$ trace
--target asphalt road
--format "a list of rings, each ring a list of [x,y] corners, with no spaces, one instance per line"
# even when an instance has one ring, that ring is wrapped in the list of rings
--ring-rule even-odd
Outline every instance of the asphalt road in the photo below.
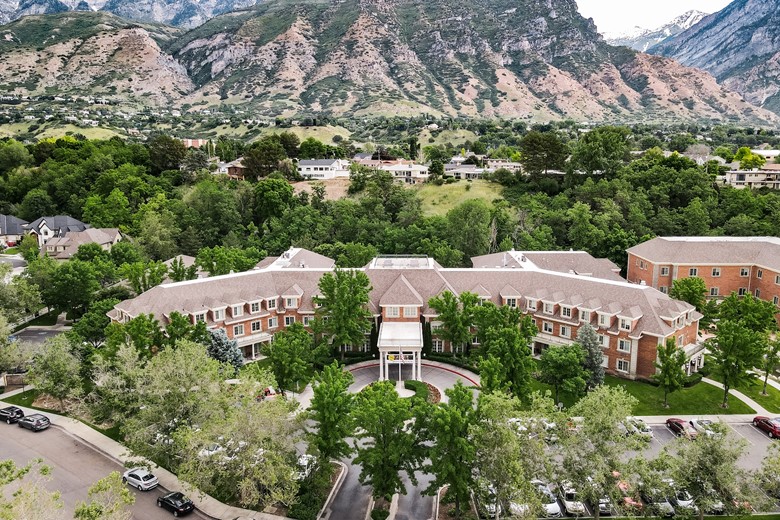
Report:
[[[94,483],[114,471],[124,471],[122,466],[70,436],[58,428],[53,427],[37,433],[11,425],[0,423],[0,459],[11,459],[21,466],[40,456],[52,469],[52,478],[46,485],[48,489],[61,491],[63,505],[60,518],[72,518],[76,505],[87,498],[87,490]],[[136,501],[132,508],[134,519],[139,520],[173,519],[171,513],[156,507],[156,497],[166,493],[161,487],[147,492],[141,492],[131,489],[136,496]],[[188,518],[204,519],[208,518],[196,512]]]
[[[42,344],[47,340],[61,334],[66,330],[50,329],[44,329],[36,327],[29,327],[13,334],[12,336],[18,340],[38,344]]]

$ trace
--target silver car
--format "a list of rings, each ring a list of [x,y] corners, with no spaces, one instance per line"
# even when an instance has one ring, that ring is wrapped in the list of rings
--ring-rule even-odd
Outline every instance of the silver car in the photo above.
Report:
[[[132,487],[134,487],[141,491],[147,491],[158,486],[159,482],[157,477],[144,468],[137,467],[127,470],[123,475],[122,479],[123,483],[126,483]]]

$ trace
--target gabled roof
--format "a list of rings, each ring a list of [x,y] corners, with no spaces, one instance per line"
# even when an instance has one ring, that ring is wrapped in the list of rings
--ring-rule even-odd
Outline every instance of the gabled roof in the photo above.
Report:
[[[518,290],[511,286],[512,285],[507,284],[500,289],[499,294],[502,298],[515,297],[521,297],[522,295]]]
[[[28,224],[28,222],[12,215],[0,215],[0,235],[20,235],[24,234],[24,225]]]
[[[468,292],[470,292],[477,295],[477,296],[490,298],[492,296],[488,290],[483,287],[480,283],[473,288]]]
[[[657,237],[628,249],[627,252],[652,262],[661,264],[706,265],[758,265],[773,269],[780,270],[780,238],[776,237]]]
[[[379,301],[379,306],[423,306],[425,302],[417,290],[415,290],[404,275],[399,275],[393,283],[382,296]]]
[[[90,226],[70,216],[58,215],[56,216],[46,216],[40,217],[32,222],[23,226],[25,230],[33,231],[39,233],[42,225],[45,223],[48,228],[63,234],[75,231],[83,231],[89,228]]]
[[[303,291],[300,286],[296,283],[281,293],[281,297],[299,297],[303,295]]]

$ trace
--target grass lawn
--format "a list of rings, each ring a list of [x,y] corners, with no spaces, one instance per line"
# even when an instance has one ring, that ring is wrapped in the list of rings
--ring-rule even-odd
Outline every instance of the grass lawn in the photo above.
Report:
[[[634,415],[707,415],[730,414],[750,414],[756,411],[732,396],[729,399],[729,408],[725,409],[720,407],[722,400],[723,390],[703,382],[689,388],[685,388],[669,395],[669,408],[663,408],[663,391],[659,388],[644,382],[621,379],[611,376],[606,376],[605,384],[612,386],[623,386],[627,392],[637,398],[639,402],[633,411]]]
[[[14,255],[19,253],[19,249],[16,247],[9,247],[2,252],[2,254],[9,255]]]
[[[451,184],[444,184],[440,186],[432,184],[423,184],[416,188],[421,199],[423,212],[427,215],[443,215],[453,208],[466,200],[475,199],[482,199],[491,206],[493,200],[502,197],[501,193],[502,187],[497,184],[481,180],[469,181],[462,180]]]
[[[14,329],[13,332],[18,332],[18,331],[31,326],[52,326],[56,324],[57,318],[62,311],[54,310],[47,313],[37,317],[31,321]]]
[[[767,385],[767,396],[761,394],[763,387],[763,377],[756,377],[749,385],[734,389],[743,393],[754,400],[768,411],[775,413],[780,413],[780,391],[770,385]],[[722,382],[716,375],[712,374],[709,378]],[[729,398],[731,403],[732,397]]]
[[[63,413],[57,410],[35,407],[31,404],[36,400],[40,393],[37,389],[31,389],[9,397],[4,397],[0,396],[0,400],[11,404],[27,408],[31,408],[37,410],[71,417],[80,421],[97,431],[105,435],[118,442],[122,442],[120,431],[120,426],[116,425],[109,428],[102,428],[66,413]]]

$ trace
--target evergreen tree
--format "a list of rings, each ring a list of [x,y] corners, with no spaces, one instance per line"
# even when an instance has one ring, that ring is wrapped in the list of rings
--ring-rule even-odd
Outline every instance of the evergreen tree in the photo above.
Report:
[[[238,346],[237,341],[228,339],[227,335],[223,329],[211,330],[211,341],[207,348],[207,352],[209,356],[223,363],[229,364],[234,368],[236,372],[243,366],[243,356]]]
[[[585,358],[584,367],[589,373],[587,386],[590,390],[603,383],[605,373],[603,365],[603,349],[598,335],[594,329],[589,323],[585,323],[579,328],[577,336],[577,342],[581,346],[585,353]]]

